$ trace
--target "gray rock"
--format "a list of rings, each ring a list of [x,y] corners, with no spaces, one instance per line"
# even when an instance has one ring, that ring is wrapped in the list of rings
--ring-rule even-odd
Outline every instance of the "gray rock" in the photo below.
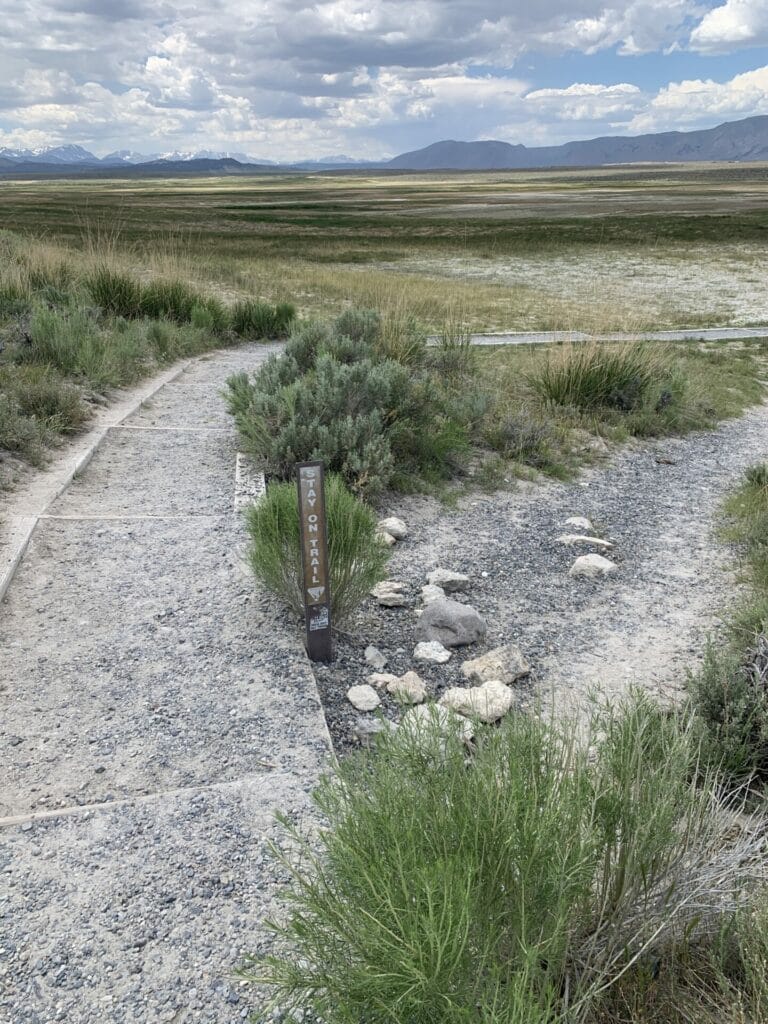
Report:
[[[487,627],[485,621],[474,608],[448,599],[431,602],[424,610],[416,626],[417,640],[425,642],[437,641],[445,647],[453,647],[467,645],[478,641],[485,635]]]
[[[353,736],[361,746],[370,746],[375,736],[385,731],[387,727],[384,720],[379,717],[371,718],[358,718],[355,722],[352,731]]]
[[[381,651],[375,646],[369,645],[365,650],[364,654],[366,662],[370,665],[377,671],[381,671],[387,666],[387,659]]]
[[[436,600],[439,600],[445,598],[446,594],[445,590],[441,587],[431,584],[421,587],[421,596],[423,604],[426,605]]]
[[[592,553],[578,557],[569,571],[569,576],[576,577],[596,578],[616,571],[617,567],[615,563],[601,555]]]
[[[378,707],[381,703],[381,699],[372,686],[365,684],[361,684],[350,688],[347,692],[347,697],[351,704],[359,711],[371,711]]]
[[[413,654],[414,659],[437,664],[444,664],[451,658],[451,652],[438,641],[430,641],[428,642],[421,642],[416,645]]]
[[[462,673],[467,680],[480,684],[492,680],[499,680],[507,686],[530,672],[530,666],[517,646],[513,644],[508,644],[490,651],[475,659],[464,662],[462,666]]]
[[[396,544],[396,538],[387,532],[383,530],[377,530],[376,537],[383,543],[390,548]]]
[[[386,607],[405,607],[408,601],[403,593],[404,584],[399,582],[389,580],[380,582],[370,591],[371,595],[378,601],[379,605]]]
[[[499,680],[490,680],[477,687],[462,688],[458,687],[447,689],[440,699],[440,704],[468,717],[475,717],[486,723],[494,722],[506,715],[513,705],[513,691]]]
[[[465,574],[442,568],[439,567],[427,575],[427,580],[430,585],[441,587],[446,593],[461,592],[467,592],[470,588],[470,578]]]
[[[398,517],[393,516],[380,520],[377,526],[379,530],[388,534],[398,541],[405,539],[408,535],[408,529],[404,521]]]

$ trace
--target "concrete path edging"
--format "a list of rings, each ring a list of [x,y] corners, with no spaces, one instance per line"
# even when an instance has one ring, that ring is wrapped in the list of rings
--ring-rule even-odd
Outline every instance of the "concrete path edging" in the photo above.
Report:
[[[3,516],[9,536],[9,542],[4,550],[0,549],[0,603],[3,600],[25,553],[39,521],[75,478],[89,463],[110,429],[118,426],[165,385],[175,380],[203,356],[184,360],[123,394],[119,401],[97,413],[91,428],[67,446],[67,451],[51,468],[35,474],[34,478],[17,493],[11,493],[9,506]]]

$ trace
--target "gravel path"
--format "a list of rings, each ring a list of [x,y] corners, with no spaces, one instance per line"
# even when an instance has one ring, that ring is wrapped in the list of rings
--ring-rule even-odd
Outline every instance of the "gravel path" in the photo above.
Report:
[[[231,976],[244,954],[265,949],[264,918],[274,911],[281,871],[265,850],[275,835],[274,808],[311,824],[309,795],[328,756],[329,741],[315,682],[298,636],[267,597],[257,593],[237,554],[243,542],[241,516],[234,514],[235,440],[219,394],[229,373],[258,366],[268,349],[254,345],[198,361],[119,427],[111,429],[90,464],[40,522],[0,611],[0,775],[0,1021],[15,1024],[65,1021],[69,1024],[241,1021],[258,1008],[258,996]]]
[[[343,696],[348,686],[364,681],[371,670],[363,656],[365,645],[375,643],[388,658],[387,673],[417,670],[435,696],[450,685],[467,685],[459,671],[462,661],[508,641],[518,644],[533,666],[532,679],[515,687],[521,707],[530,704],[534,692],[563,709],[580,709],[593,685],[615,695],[636,683],[665,699],[679,698],[689,670],[696,667],[708,634],[717,629],[725,604],[736,592],[734,554],[714,536],[720,502],[748,465],[768,457],[768,406],[761,406],[715,431],[624,448],[604,466],[584,471],[574,483],[523,485],[508,493],[471,496],[452,512],[432,500],[414,497],[396,500],[385,511],[403,516],[410,528],[410,537],[395,547],[388,576],[407,584],[409,608],[383,609],[370,599],[338,647],[338,662],[316,672],[329,724],[337,746],[350,745],[357,715]],[[473,586],[465,598],[485,616],[490,630],[484,644],[458,650],[445,666],[430,666],[412,660],[419,593],[428,572],[439,566],[469,573]],[[609,556],[619,564],[615,575],[597,580],[570,579],[567,571],[580,552],[557,543],[566,519],[577,514],[591,518],[599,534],[616,544]],[[386,698],[385,713],[395,719],[398,709]]]
[[[514,331],[471,335],[472,345],[487,346],[563,343],[585,341],[614,342],[630,342],[638,340],[662,342],[691,341],[707,342],[730,341],[758,338],[768,338],[768,327],[731,327],[697,328],[637,333],[614,332],[610,333],[588,333],[580,331],[554,331],[520,332]],[[437,337],[429,339],[432,343],[437,341]]]

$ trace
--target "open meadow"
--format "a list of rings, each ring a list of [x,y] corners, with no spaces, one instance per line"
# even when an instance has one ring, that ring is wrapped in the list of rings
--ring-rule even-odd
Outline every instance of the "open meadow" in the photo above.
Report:
[[[764,270],[768,233],[768,168],[767,164],[625,167],[596,170],[381,175],[339,174],[152,180],[5,181],[2,186],[2,227],[94,256],[109,252],[114,260],[143,274],[179,275],[228,299],[253,294],[273,302],[295,301],[301,314],[332,314],[347,306],[407,311],[435,329],[447,318],[459,318],[473,330],[591,329],[645,329],[716,324],[749,325],[768,323],[768,284]]]

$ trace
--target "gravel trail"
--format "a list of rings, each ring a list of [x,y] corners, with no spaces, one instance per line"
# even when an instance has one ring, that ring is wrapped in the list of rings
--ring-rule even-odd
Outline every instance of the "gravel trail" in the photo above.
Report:
[[[410,527],[409,537],[395,547],[388,576],[406,583],[410,606],[400,609],[379,608],[371,598],[338,646],[339,659],[333,666],[317,669],[318,680],[332,735],[339,746],[350,745],[357,715],[343,697],[347,687],[364,681],[371,670],[362,653],[369,642],[379,647],[388,659],[387,672],[418,671],[434,696],[448,686],[467,685],[460,672],[461,662],[505,642],[517,643],[533,666],[532,678],[516,686],[520,706],[529,705],[534,693],[564,709],[582,709],[592,686],[616,696],[635,683],[666,700],[680,697],[688,672],[698,664],[707,638],[721,623],[720,617],[737,592],[735,555],[715,534],[720,503],[748,465],[768,457],[768,406],[760,406],[714,431],[630,446],[614,454],[607,464],[584,471],[573,483],[522,484],[510,492],[470,496],[451,512],[432,499],[404,497],[387,504],[386,513],[401,515]],[[472,580],[471,592],[457,597],[474,605],[488,621],[488,634],[483,644],[457,650],[445,666],[433,666],[413,661],[419,592],[428,572],[439,566],[468,573]],[[581,550],[561,545],[556,537],[572,531],[563,522],[573,515],[590,517],[598,534],[616,545],[607,555],[619,565],[616,574],[596,580],[569,578],[568,570]],[[395,703],[385,696],[385,714],[397,718]]]
[[[267,841],[275,836],[274,809],[311,824],[309,796],[329,755],[329,739],[315,682],[298,635],[252,582],[237,554],[243,543],[241,516],[234,513],[235,438],[219,393],[232,371],[257,367],[269,349],[252,345],[198,361],[107,436],[88,466],[41,520],[0,611],[0,775],[0,1021],[17,1024],[65,1021],[69,1024],[241,1021],[258,1008],[258,996],[231,976],[245,954],[265,949],[264,918],[273,912],[281,881],[280,868],[267,853]]]

